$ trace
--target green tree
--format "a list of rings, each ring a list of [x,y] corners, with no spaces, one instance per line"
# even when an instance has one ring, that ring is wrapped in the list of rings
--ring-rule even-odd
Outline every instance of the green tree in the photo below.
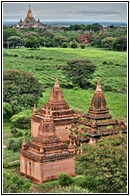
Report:
[[[86,176],[86,177],[82,183],[81,186],[88,189],[93,192],[100,193],[126,193],[127,191],[127,137],[128,136],[119,134],[120,135],[110,136],[108,138],[104,138],[98,141],[98,143],[94,146],[92,146],[88,145],[86,149],[84,154],[79,156],[77,159],[80,170],[79,174],[81,172]]]
[[[21,111],[24,108],[28,109],[29,108],[33,106],[38,100],[40,96],[42,96],[43,87],[42,86],[38,81],[38,79],[33,76],[33,75],[29,73],[23,72],[16,70],[11,69],[3,72],[3,101],[6,102],[7,102],[12,106],[14,113],[17,112]]]
[[[12,36],[8,38],[7,41],[9,47],[16,48],[16,46],[20,47],[24,45],[24,40],[21,38],[17,36]]]
[[[63,66],[62,68],[65,74],[69,79],[70,80],[71,80],[73,84],[77,85],[82,88],[86,87],[87,84],[89,84],[88,79],[90,79],[96,68],[96,65],[89,60],[87,59],[71,59],[67,61],[67,65]]]
[[[125,36],[119,36],[121,37],[117,38],[113,44],[114,49],[117,50],[122,51],[126,51],[127,49],[127,37]]]
[[[102,34],[102,35],[95,36],[92,42],[91,43],[92,46],[101,47],[102,40],[106,38],[107,37],[106,34]]]
[[[19,36],[17,31],[15,29],[11,28],[7,28],[3,30],[3,43],[4,47],[7,47],[8,46],[7,41],[8,38],[12,36]]]
[[[53,39],[53,45],[54,47],[61,46],[63,42],[67,42],[68,39],[66,38],[68,37],[56,35]]]
[[[113,49],[113,44],[115,40],[116,39],[112,37],[108,37],[104,39],[101,41],[101,46],[105,48],[112,49]]]
[[[30,36],[26,41],[25,43],[25,47],[30,48],[39,48],[40,44],[38,38],[34,36]]]
[[[99,30],[102,29],[102,25],[99,24],[99,23],[95,23],[91,25],[91,29],[95,32],[101,31]]]

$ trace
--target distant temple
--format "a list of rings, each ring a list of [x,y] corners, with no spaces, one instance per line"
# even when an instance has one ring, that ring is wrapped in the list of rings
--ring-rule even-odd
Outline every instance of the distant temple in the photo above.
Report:
[[[45,28],[46,26],[41,23],[39,18],[38,21],[35,20],[32,13],[31,6],[29,3],[29,8],[27,14],[27,16],[24,20],[23,22],[21,18],[20,21],[17,25],[15,25],[12,27],[16,29],[27,28],[34,27],[37,28],[35,27],[40,28]]]
[[[79,36],[78,37],[78,43],[83,44],[89,44],[92,37],[92,30],[90,29],[89,35],[88,33],[84,34],[82,29],[81,32]]]

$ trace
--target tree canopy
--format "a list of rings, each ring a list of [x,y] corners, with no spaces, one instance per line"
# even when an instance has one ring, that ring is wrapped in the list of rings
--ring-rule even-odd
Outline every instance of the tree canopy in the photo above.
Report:
[[[26,41],[25,43],[25,47],[30,48],[39,48],[40,44],[38,38],[34,36],[30,36]]]
[[[96,68],[96,65],[88,59],[69,59],[71,60],[67,61],[67,65],[64,65],[62,68],[64,72],[64,73],[69,79],[70,81],[71,79],[72,83],[82,88],[86,87],[87,83],[88,85],[89,83],[88,79],[90,79]]]
[[[16,48],[17,45],[19,47],[24,45],[24,40],[17,36],[12,36],[7,39],[9,40],[7,40],[9,45],[7,46],[14,48]]]
[[[3,100],[4,102],[8,102],[16,112],[21,110],[23,108],[28,108],[38,101],[39,97],[42,96],[43,89],[42,85],[38,82],[38,79],[33,76],[33,75],[29,73],[23,72],[16,70],[11,69],[3,72]]]
[[[98,141],[98,143],[94,146],[90,146],[89,144],[85,150],[85,153],[77,158],[78,163],[80,170],[79,168],[78,174],[84,174],[86,177],[82,183],[83,188],[88,188],[88,190],[97,193],[126,193],[127,191],[127,137],[126,135],[118,134],[120,135],[110,136],[108,138],[104,138]]]

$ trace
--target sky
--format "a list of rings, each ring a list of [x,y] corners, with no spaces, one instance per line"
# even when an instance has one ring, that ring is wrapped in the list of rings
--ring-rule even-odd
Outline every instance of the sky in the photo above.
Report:
[[[38,17],[42,22],[47,21],[84,21],[88,22],[92,21],[99,22],[103,21],[110,22],[127,22],[127,3],[122,1],[122,2],[116,1],[118,2],[65,2],[25,2],[27,3],[21,2],[4,2],[2,3],[3,7],[3,13],[2,11],[3,18],[3,22],[10,21],[18,21],[19,23],[20,17],[23,21],[26,18],[28,9],[30,3],[33,16],[37,21]]]

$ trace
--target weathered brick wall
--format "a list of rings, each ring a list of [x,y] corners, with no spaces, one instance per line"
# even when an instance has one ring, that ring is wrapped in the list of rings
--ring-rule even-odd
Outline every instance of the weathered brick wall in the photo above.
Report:
[[[61,139],[61,141],[65,142],[69,141],[69,136],[70,132],[69,128],[72,126],[69,124],[68,125],[64,125],[56,126],[55,125],[56,131],[57,136]]]
[[[38,129],[40,124],[36,122],[35,123],[32,119],[31,121],[31,136],[33,137],[37,137],[38,135]]]
[[[75,174],[75,158],[65,158],[67,159],[59,160],[58,162],[58,160],[50,162],[44,162],[42,166],[42,171],[41,175],[42,177],[42,181],[45,181],[57,178],[60,173],[64,173],[70,176],[74,176]]]
[[[35,161],[28,158],[24,156],[20,155],[20,172],[21,174],[25,174],[26,176],[31,177],[34,179],[39,180],[37,181],[41,182],[41,163]]]
[[[57,178],[60,173],[64,173],[70,176],[74,176],[75,174],[75,158],[67,158],[65,159],[48,162],[46,162],[40,163],[30,159],[22,155],[20,155],[20,173],[32,178],[39,181],[39,182],[43,182],[49,180]]]
[[[56,130],[56,132],[57,136],[62,140],[60,141],[67,142],[69,141],[69,137],[68,137],[70,133],[69,127],[70,129],[71,125],[72,124],[65,124],[67,125],[63,125],[55,126]],[[35,123],[32,119],[31,121],[31,136],[33,137],[37,137],[38,135],[38,129],[40,124],[36,122]]]

